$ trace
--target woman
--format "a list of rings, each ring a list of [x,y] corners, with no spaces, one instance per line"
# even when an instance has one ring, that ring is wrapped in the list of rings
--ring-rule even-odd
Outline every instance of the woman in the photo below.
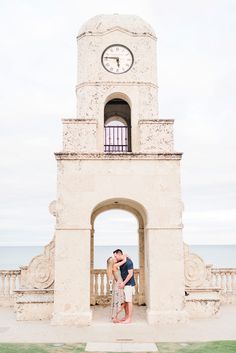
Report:
[[[119,313],[124,309],[125,299],[124,294],[124,290],[120,288],[119,287],[119,283],[123,282],[120,272],[120,271],[119,267],[124,264],[127,260],[127,255],[124,255],[124,259],[117,263],[114,257],[109,257],[107,261],[107,271],[108,281],[112,280],[113,282],[112,289],[111,310],[111,318],[114,323],[118,323],[120,322],[118,318]]]

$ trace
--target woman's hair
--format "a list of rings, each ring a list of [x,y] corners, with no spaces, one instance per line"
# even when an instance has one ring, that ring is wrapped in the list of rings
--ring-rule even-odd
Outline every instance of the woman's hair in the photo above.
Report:
[[[112,256],[108,258],[107,261],[107,274],[108,280],[111,280],[112,278],[112,273],[114,261],[113,257]]]

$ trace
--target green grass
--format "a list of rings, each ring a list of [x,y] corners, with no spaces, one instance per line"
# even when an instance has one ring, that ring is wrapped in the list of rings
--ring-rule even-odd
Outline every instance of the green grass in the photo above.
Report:
[[[217,341],[216,342],[212,342],[176,343],[157,343],[159,353],[236,353],[236,341]],[[22,344],[0,343],[0,353],[76,353],[85,352],[85,344],[63,344],[59,345],[53,344]]]
[[[19,344],[4,343],[0,344],[0,353],[74,353],[85,352],[85,344],[64,344],[60,345],[48,344],[23,344],[19,343]]]
[[[159,353],[236,353],[236,341],[216,341],[214,342],[205,342],[183,343],[158,343],[157,346],[159,350]]]

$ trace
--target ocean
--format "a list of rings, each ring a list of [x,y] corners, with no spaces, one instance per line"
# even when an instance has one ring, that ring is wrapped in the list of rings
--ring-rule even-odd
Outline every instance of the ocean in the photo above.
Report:
[[[206,264],[213,264],[214,267],[232,267],[236,268],[236,245],[191,245],[191,251],[201,256]],[[17,269],[21,266],[28,265],[30,261],[33,257],[42,253],[43,251],[43,246],[0,246],[0,269]],[[95,268],[106,268],[106,261],[108,257],[112,255],[113,250],[119,247],[133,259],[135,269],[139,267],[138,254],[138,246],[115,246],[95,246],[95,259],[94,257]]]

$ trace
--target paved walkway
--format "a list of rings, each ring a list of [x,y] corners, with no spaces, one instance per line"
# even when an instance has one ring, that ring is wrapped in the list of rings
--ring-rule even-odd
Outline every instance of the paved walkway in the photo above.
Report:
[[[107,343],[99,342],[90,342],[92,343],[87,343],[85,351],[90,352],[149,352],[158,352],[158,350],[156,344],[152,343],[123,343],[111,342]]]
[[[96,307],[94,314],[94,320],[91,326],[83,327],[52,326],[49,321],[16,321],[14,312],[12,308],[0,308],[0,342],[39,342],[52,343],[63,342],[68,343],[77,342],[86,343],[99,342],[136,343],[141,342],[145,343],[160,342],[175,342],[198,341],[223,340],[236,340],[236,305],[228,305],[222,307],[218,316],[211,319],[204,319],[192,320],[187,323],[181,324],[148,326],[145,320],[145,307],[135,308],[134,319],[133,323],[126,325],[110,323],[108,320],[109,314],[109,308]]]

